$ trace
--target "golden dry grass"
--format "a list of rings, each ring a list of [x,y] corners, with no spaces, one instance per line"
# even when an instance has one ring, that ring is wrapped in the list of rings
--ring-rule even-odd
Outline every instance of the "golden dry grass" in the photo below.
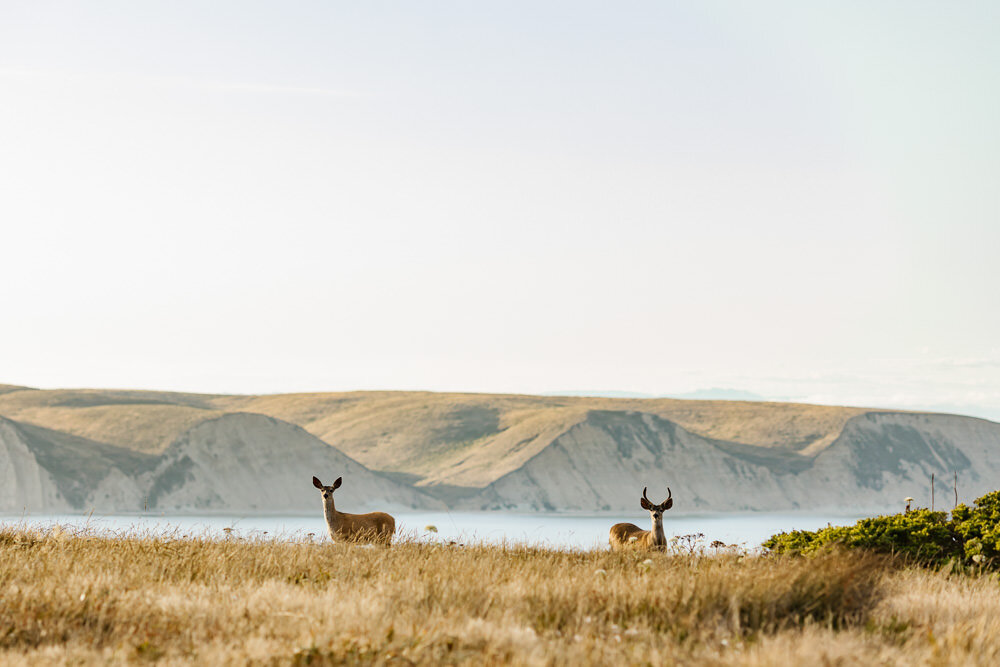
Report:
[[[572,552],[513,546],[449,547],[406,540],[390,548],[322,543],[262,542],[194,538],[110,537],[10,528],[0,530],[0,662],[11,664],[142,662],[218,664],[676,664],[995,664],[1000,655],[1000,598],[996,579],[901,569],[883,559],[857,554],[830,554],[813,560],[726,555]]]

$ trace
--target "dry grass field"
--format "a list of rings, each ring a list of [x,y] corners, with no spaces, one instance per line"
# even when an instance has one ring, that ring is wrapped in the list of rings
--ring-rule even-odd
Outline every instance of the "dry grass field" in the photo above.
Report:
[[[142,662],[218,664],[704,664],[709,665],[1000,664],[1000,592],[996,577],[959,575],[905,568],[885,559],[858,554],[832,554],[809,560],[736,554],[571,552],[515,546],[447,546],[404,540],[391,548],[327,543],[261,542],[190,537],[108,537],[11,527],[0,529],[0,662],[6,665],[77,664]]]

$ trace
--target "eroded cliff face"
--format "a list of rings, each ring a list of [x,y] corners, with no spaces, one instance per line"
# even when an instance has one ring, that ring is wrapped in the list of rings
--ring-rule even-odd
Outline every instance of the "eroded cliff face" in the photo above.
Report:
[[[872,413],[852,418],[836,441],[814,458],[792,452],[770,451],[707,439],[690,433],[670,421],[646,413],[593,411],[518,469],[502,477],[463,503],[469,509],[604,511],[636,510],[643,485],[650,487],[649,496],[657,503],[671,487],[677,511],[790,510],[879,512],[900,510],[904,496],[913,496],[921,506],[930,504],[930,474],[937,475],[936,496],[938,509],[953,506],[952,474],[958,472],[959,502],[967,502],[1000,486],[1000,424],[958,416],[897,413]]]
[[[398,508],[443,509],[441,501],[371,471],[299,427],[259,414],[233,413],[203,421],[182,433],[160,456],[139,453],[56,431],[0,418],[0,512],[59,512],[230,511],[266,513],[321,512],[320,495],[310,481],[315,474],[329,484],[340,475],[345,481],[336,496],[339,510],[350,512]]]
[[[762,510],[865,512],[899,511],[904,497],[913,496],[922,507],[930,504],[930,475],[937,475],[936,507],[953,506],[952,473],[958,473],[959,502],[967,502],[1000,486],[1000,424],[961,416],[876,411],[854,415],[827,447],[765,447],[713,439],[692,433],[664,416],[637,409],[560,409],[557,415],[527,409],[497,423],[490,412],[442,411],[442,419],[457,419],[457,426],[425,429],[447,455],[438,457],[435,471],[394,476],[374,472],[299,426],[263,414],[204,411],[205,418],[189,426],[186,420],[166,449],[130,449],[87,436],[86,415],[74,415],[77,434],[0,417],[0,512],[98,511],[103,512],[182,511],[319,512],[319,495],[310,482],[314,474],[328,485],[341,475],[345,480],[336,497],[338,509],[349,512],[410,508],[444,509],[443,503],[423,490],[438,494],[456,509],[599,512],[636,511],[643,485],[655,502],[663,499],[668,486],[673,490],[675,512]],[[484,429],[498,431],[478,444],[465,443],[453,452],[443,445]],[[419,480],[421,487],[397,479]],[[382,418],[379,429],[391,431]]]
[[[733,456],[706,439],[693,435],[672,422],[647,413],[594,411],[516,471],[499,479],[466,503],[468,508],[487,509],[605,511],[631,510],[637,508],[643,486],[649,486],[649,498],[656,503],[666,497],[668,485],[675,496],[675,509],[682,507],[687,511],[757,509],[760,489],[772,488],[767,503],[787,507],[788,500],[774,484],[775,476],[768,467]]]
[[[0,511],[16,512],[26,510],[37,512],[57,512],[69,510],[71,506],[59,493],[58,485],[52,475],[39,464],[22,430],[12,421],[0,418]]]
[[[930,506],[930,474],[936,475],[935,495],[936,509],[949,509],[954,505],[953,474],[958,474],[958,502],[969,502],[987,492],[1000,488],[1000,424],[970,417],[911,413],[871,413],[850,419],[838,439],[815,458],[813,465],[801,479],[788,479],[786,485],[794,489],[796,496],[828,506],[845,506],[864,509],[873,508],[898,510],[904,497],[913,496],[919,506]]]
[[[341,475],[345,481],[336,494],[337,509],[347,512],[362,512],[374,509],[443,507],[439,502],[415,490],[372,472],[299,427],[259,414],[237,413],[206,421],[188,430],[169,447],[148,479],[149,506],[164,510],[237,510],[251,512],[279,512],[321,510],[320,494],[311,483],[313,474],[329,485]]]

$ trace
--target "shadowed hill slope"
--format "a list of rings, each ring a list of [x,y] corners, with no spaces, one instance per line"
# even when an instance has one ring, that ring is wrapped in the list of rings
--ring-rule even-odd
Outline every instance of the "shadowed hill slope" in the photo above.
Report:
[[[366,511],[377,508],[440,508],[440,504],[418,491],[371,471],[299,427],[271,417],[247,413],[232,413],[203,421],[180,435],[163,454],[148,479],[148,498],[159,509],[224,510],[234,508],[261,513],[313,510],[320,511],[319,495],[310,482],[313,474],[330,479],[343,475],[344,482],[336,497],[343,511]]]
[[[0,511],[49,511],[88,510],[137,512],[147,510],[288,512],[311,511],[319,507],[318,494],[310,483],[313,474],[346,478],[338,499],[346,510],[397,507],[441,509],[441,501],[371,470],[297,426],[265,415],[214,409],[204,396],[155,392],[15,389],[0,396],[0,462],[5,490],[0,495]]]
[[[740,401],[691,401],[675,399],[631,399],[405,392],[357,392],[338,394],[297,394],[218,398],[213,405],[264,413],[298,424],[367,465],[381,470],[409,474],[416,483],[481,487],[511,471],[544,448],[558,434],[583,419],[590,410],[640,411],[668,419],[703,437],[759,448],[770,448],[814,454],[833,443],[849,418],[865,413],[865,409],[778,403],[751,403]]]
[[[204,420],[220,416],[225,413],[214,409],[208,401],[209,397],[181,393],[110,390],[34,390],[10,391],[0,395],[0,415],[22,422],[137,451],[155,454],[162,453],[178,434]]]
[[[639,489],[648,485],[660,495],[670,485],[678,511],[772,510],[783,509],[865,512],[898,510],[904,497],[914,495],[923,506],[930,503],[929,483],[932,473],[938,478],[938,509],[954,503],[950,481],[953,472],[959,475],[958,502],[967,502],[995,488],[1000,472],[1000,424],[960,416],[873,412],[850,419],[836,441],[813,457],[782,450],[753,448],[704,438],[654,414],[638,412],[592,411],[519,468],[500,477],[478,493],[461,499],[458,505],[471,509],[594,511],[638,507]]]

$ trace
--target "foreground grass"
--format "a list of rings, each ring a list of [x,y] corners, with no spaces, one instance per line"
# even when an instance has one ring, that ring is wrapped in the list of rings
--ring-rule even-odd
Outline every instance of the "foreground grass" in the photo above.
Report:
[[[900,568],[887,559],[853,553],[833,553],[810,559],[596,552],[578,553],[518,547],[455,547],[405,542],[388,549],[347,545],[72,535],[55,530],[0,529],[0,663],[15,664],[164,661],[169,662],[289,664],[359,663],[698,664],[1000,664],[1000,590],[995,579]]]

